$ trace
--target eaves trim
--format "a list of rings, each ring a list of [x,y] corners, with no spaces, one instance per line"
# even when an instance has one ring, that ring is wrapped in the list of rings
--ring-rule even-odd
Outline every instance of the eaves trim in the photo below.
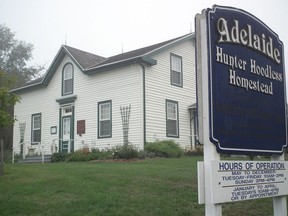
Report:
[[[90,75],[95,73],[109,70],[117,68],[121,66],[123,66],[131,63],[138,62],[142,62],[147,64],[151,66],[155,65],[157,64],[157,60],[154,59],[146,56],[138,56],[134,57],[126,59],[119,61],[112,62],[110,63],[98,66],[85,70],[84,69],[84,74]]]
[[[164,45],[148,52],[144,55],[148,57],[149,57],[153,55],[157,54],[161,52],[164,52],[162,51],[168,49],[172,46],[174,46],[178,45],[178,44],[183,42],[183,40],[187,40],[195,38],[195,33],[190,33],[192,34],[189,34],[178,39]]]

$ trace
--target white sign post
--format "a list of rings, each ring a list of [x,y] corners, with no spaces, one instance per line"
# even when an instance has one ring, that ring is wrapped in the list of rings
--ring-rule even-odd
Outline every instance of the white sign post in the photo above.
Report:
[[[222,216],[222,205],[212,203],[212,178],[210,174],[212,170],[211,163],[214,160],[220,160],[220,154],[216,153],[216,149],[209,139],[209,114],[208,103],[209,105],[208,97],[208,65],[204,62],[208,61],[207,43],[206,20],[204,11],[202,14],[198,14],[196,19],[197,25],[196,23],[197,40],[202,42],[196,44],[198,50],[201,50],[201,54],[202,55],[197,57],[197,74],[198,108],[199,124],[199,128],[202,133],[199,136],[200,142],[204,144],[204,174],[199,181],[204,181],[204,188],[198,188],[198,194],[204,194],[201,198],[201,203],[205,202],[205,215],[214,216]],[[198,166],[202,166],[201,162]],[[200,51],[196,53],[199,55]]]
[[[286,196],[278,196],[280,197],[275,197],[273,198],[274,216],[287,216],[287,207]],[[277,155],[271,157],[272,160],[275,161],[284,161],[285,159],[285,157],[283,153],[281,156],[277,156]],[[288,178],[288,175],[286,175],[286,178]],[[288,187],[287,183],[286,186],[287,187]],[[287,193],[286,194],[287,196]]]

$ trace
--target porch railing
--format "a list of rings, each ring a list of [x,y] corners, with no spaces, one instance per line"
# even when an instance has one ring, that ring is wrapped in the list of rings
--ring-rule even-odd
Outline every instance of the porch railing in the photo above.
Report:
[[[31,142],[23,142],[19,144],[20,151],[19,149],[20,155],[22,152],[22,157],[24,161],[26,159],[26,155],[29,154],[29,148],[37,149],[37,153],[42,156],[42,163],[44,163],[45,149],[45,147],[50,145],[51,147],[51,152],[52,154],[56,152],[57,150],[56,145],[56,141],[59,139],[54,139],[47,141],[43,143],[41,142],[31,144]],[[15,160],[15,150],[16,150],[14,146],[12,148],[12,164],[14,164]]]

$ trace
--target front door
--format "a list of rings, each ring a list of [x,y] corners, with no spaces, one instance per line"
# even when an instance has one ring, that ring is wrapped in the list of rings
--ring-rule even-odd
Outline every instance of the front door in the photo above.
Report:
[[[62,153],[69,153],[71,150],[71,134],[70,136],[71,128],[71,116],[66,116],[62,118]]]
[[[60,148],[62,153],[69,153],[74,150],[73,149],[74,140],[73,139],[73,118],[72,120],[73,112],[73,108],[71,107],[65,107],[63,109],[62,107],[61,126]]]

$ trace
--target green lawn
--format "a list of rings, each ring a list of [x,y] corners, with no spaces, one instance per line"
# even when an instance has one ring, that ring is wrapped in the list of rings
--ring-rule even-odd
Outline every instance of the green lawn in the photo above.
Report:
[[[196,164],[198,160],[202,160],[201,157],[185,157],[178,159],[149,159],[130,162],[94,162],[35,164],[5,164],[4,176],[0,177],[0,216],[33,215],[51,215],[55,216],[60,215],[87,215],[136,216],[140,215],[151,216],[167,216],[204,215],[204,205],[197,205],[197,175]],[[273,215],[273,211],[272,198],[248,201],[231,203],[223,205],[223,215],[231,216],[248,215]]]

